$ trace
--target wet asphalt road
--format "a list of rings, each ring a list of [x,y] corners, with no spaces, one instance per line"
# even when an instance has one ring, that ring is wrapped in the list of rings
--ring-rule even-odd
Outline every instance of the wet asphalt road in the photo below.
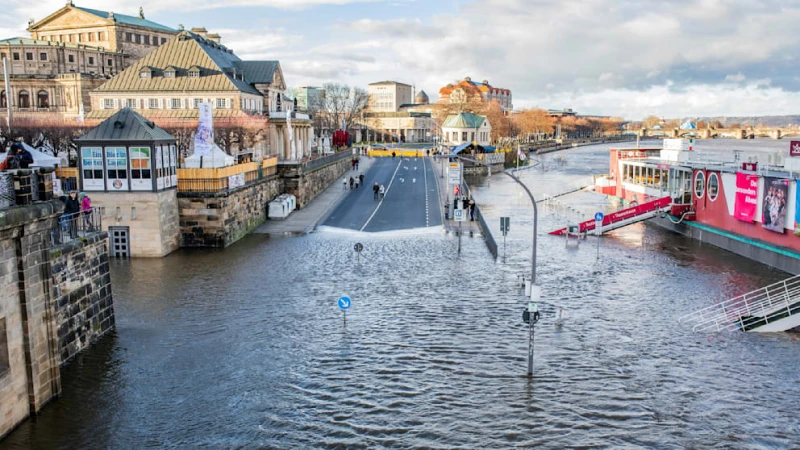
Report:
[[[440,226],[441,218],[435,174],[430,158],[401,158],[377,158],[369,170],[365,172],[364,185],[350,191],[342,202],[321,225],[325,226],[371,232],[411,229]],[[374,199],[372,187],[374,183],[384,186],[386,191],[383,201]],[[356,177],[361,171],[348,171],[346,177]],[[341,178],[338,183],[342,184]]]

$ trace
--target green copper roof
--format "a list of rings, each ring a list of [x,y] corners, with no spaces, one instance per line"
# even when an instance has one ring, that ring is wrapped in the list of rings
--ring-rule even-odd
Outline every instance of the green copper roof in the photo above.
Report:
[[[170,28],[152,21],[137,17],[114,13],[113,17],[118,23],[165,31],[176,32],[177,30]],[[96,16],[102,18],[110,19],[109,12],[103,11],[82,7],[74,6],[74,8]]]
[[[461,112],[457,114],[448,116],[441,127],[454,128],[477,128],[481,127],[486,119],[486,117],[466,112]]]

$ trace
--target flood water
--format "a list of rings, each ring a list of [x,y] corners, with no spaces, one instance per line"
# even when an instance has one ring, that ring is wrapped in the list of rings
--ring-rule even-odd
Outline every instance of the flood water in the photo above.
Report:
[[[111,268],[118,330],[76,358],[62,372],[63,396],[46,407],[36,422],[27,422],[0,443],[0,449],[47,448],[503,448],[521,446],[544,448],[796,448],[800,441],[797,400],[800,396],[800,342],[797,333],[696,335],[676,321],[681,314],[787,277],[783,273],[649,225],[637,224],[602,238],[599,254],[593,237],[572,249],[546,232],[564,225],[564,217],[540,210],[537,279],[543,289],[542,320],[536,329],[534,378],[525,378],[528,334],[520,318],[525,300],[518,286],[519,276],[530,272],[532,214],[529,202],[512,182],[497,176],[476,181],[478,202],[493,225],[504,215],[512,217],[505,259],[493,260],[481,239],[464,237],[461,257],[456,256],[456,238],[437,229],[371,234],[330,230],[301,237],[249,236],[226,250],[182,250],[164,259],[116,261]],[[596,146],[544,157],[545,171],[533,169],[521,173],[536,195],[555,194],[594,173],[607,173],[607,146]],[[581,192],[562,199],[583,211],[609,207],[603,196]],[[347,294],[354,302],[345,319],[336,306],[337,297]],[[556,328],[552,317],[557,309],[564,310],[565,325]],[[351,246],[361,241],[365,249],[358,264]]]

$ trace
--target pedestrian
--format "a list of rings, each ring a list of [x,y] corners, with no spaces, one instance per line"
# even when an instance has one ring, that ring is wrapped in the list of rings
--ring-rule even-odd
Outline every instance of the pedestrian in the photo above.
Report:
[[[353,177],[351,176],[349,180],[350,189],[352,190],[354,185],[354,181],[355,181]]]
[[[361,184],[364,185],[364,176],[362,172],[360,175],[359,173],[359,179]]]
[[[359,187],[360,181],[359,183],[359,179],[357,176],[355,179],[355,189],[358,189]]]
[[[355,170],[358,170],[359,168],[360,159],[357,157],[355,160]]]
[[[471,220],[469,221],[474,221],[475,206],[476,206],[474,199],[470,199],[468,204]]]
[[[31,154],[22,144],[17,142],[11,145],[11,151],[15,153],[19,163],[19,167],[24,169],[29,168],[30,165],[34,163],[33,158]]]
[[[385,189],[383,185],[381,185],[380,184],[379,189],[380,200],[383,200],[385,195]]]
[[[81,206],[79,199],[77,197],[77,191],[70,191],[68,196],[61,199],[65,204],[65,208],[61,218],[62,222],[62,229],[68,230],[71,237],[75,238],[77,234],[77,226],[76,221],[80,212]]]
[[[354,157],[351,161],[351,169],[354,170],[356,169],[356,160]]]
[[[394,159],[396,155],[396,154],[393,150],[392,154],[392,158]]]
[[[343,190],[347,190],[347,177],[344,177],[343,180]]]
[[[86,231],[93,231],[92,219],[91,214],[92,207],[90,198],[83,192],[79,193],[80,208],[83,218],[84,227]]]
[[[379,186],[377,182],[375,182],[372,189],[373,189],[374,195],[374,200],[377,201],[379,200]]]

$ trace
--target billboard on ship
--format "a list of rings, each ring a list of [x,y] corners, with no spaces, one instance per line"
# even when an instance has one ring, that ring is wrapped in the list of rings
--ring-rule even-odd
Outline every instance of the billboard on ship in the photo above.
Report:
[[[770,177],[764,177],[764,195],[762,205],[762,226],[768,230],[780,233],[784,233],[786,222],[786,213],[788,206],[788,191],[790,180]]]
[[[734,217],[739,220],[753,223],[755,216],[758,200],[758,176],[738,172],[736,179],[736,190],[734,208]]]

